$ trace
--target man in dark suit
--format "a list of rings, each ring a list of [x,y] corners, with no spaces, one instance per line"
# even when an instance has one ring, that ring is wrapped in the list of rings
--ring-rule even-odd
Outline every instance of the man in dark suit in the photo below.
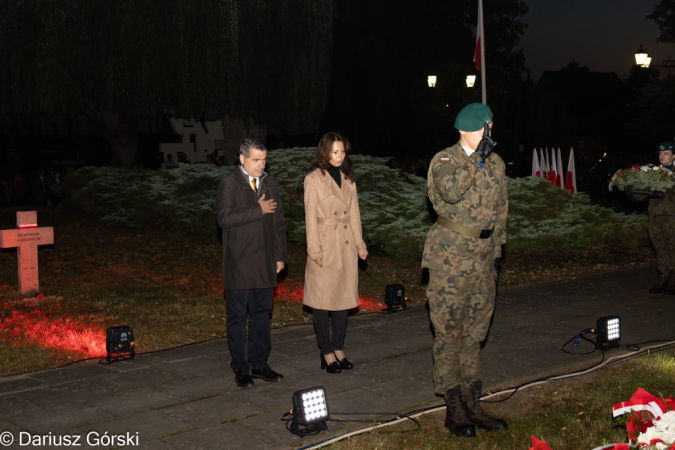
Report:
[[[227,330],[228,344],[232,359],[231,363],[237,385],[241,387],[254,386],[253,378],[259,378],[269,382],[279,381],[284,377],[272,370],[267,362],[271,349],[271,318],[273,303],[273,289],[277,283],[277,274],[284,269],[287,253],[283,209],[277,183],[265,173],[267,150],[263,142],[257,139],[245,139],[240,147],[239,154],[241,165],[220,182],[216,202],[216,211],[218,223],[223,230],[223,274],[227,311]],[[247,311],[249,316],[247,337],[246,328]]]

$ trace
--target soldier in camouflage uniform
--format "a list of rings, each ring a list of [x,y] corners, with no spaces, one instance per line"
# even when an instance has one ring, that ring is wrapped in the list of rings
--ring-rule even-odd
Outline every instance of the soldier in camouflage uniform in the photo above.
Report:
[[[495,144],[489,136],[492,125],[492,112],[488,106],[473,102],[462,109],[456,118],[455,127],[459,132],[459,142],[435,155],[431,162],[428,175],[428,195],[439,217],[428,233],[421,265],[429,269],[430,277],[427,293],[435,336],[433,350],[435,392],[444,396],[447,406],[445,426],[457,436],[475,436],[475,426],[490,430],[507,429],[506,421],[492,417],[483,411],[479,402],[482,386],[480,375],[480,344],[486,337],[494,308],[496,289],[495,264],[501,256],[501,246],[506,242],[506,224],[508,208],[507,187],[504,161],[491,150]]]
[[[662,198],[650,198],[648,210],[649,224],[649,235],[656,252],[658,281],[657,285],[649,289],[649,293],[675,295],[675,241],[671,235],[675,225],[675,187],[665,191]],[[672,141],[664,141],[659,147],[657,151],[661,167],[673,170],[673,165],[675,145]]]

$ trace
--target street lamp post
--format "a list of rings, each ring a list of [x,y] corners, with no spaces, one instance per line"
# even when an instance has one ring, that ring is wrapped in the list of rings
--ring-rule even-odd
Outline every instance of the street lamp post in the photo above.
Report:
[[[647,54],[647,49],[643,49],[641,44],[638,51],[635,55],[636,64],[641,67],[646,68],[652,67],[660,69],[665,69],[668,77],[670,77],[673,70],[675,70],[675,61],[669,56],[667,60],[664,61],[659,64],[651,64],[652,58]]]
[[[433,75],[430,75],[427,77],[428,85],[431,88],[435,87],[437,79],[437,76]]]
[[[645,68],[649,67],[651,60],[651,58],[649,57],[646,49],[643,49],[642,44],[640,44],[640,48],[638,50],[635,54],[635,60],[637,65]]]

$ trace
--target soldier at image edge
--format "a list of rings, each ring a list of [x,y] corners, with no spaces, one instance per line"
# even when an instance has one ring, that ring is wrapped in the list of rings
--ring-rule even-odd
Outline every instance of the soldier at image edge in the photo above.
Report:
[[[648,213],[648,228],[650,239],[656,252],[658,282],[655,286],[649,289],[650,293],[658,294],[675,295],[675,242],[670,235],[673,229],[673,224],[675,220],[675,188],[665,189],[661,198],[649,198]],[[671,141],[663,141],[657,149],[657,154],[661,168],[673,171],[673,162],[675,158],[675,143]]]

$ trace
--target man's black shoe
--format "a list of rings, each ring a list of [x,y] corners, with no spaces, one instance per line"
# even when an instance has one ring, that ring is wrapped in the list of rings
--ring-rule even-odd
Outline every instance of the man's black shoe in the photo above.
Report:
[[[269,367],[257,370],[251,370],[251,378],[259,378],[264,380],[268,382],[276,382],[282,380],[284,376],[276,372]]]
[[[235,374],[235,379],[237,386],[242,387],[250,387],[255,385],[253,378],[247,371],[241,370]]]

